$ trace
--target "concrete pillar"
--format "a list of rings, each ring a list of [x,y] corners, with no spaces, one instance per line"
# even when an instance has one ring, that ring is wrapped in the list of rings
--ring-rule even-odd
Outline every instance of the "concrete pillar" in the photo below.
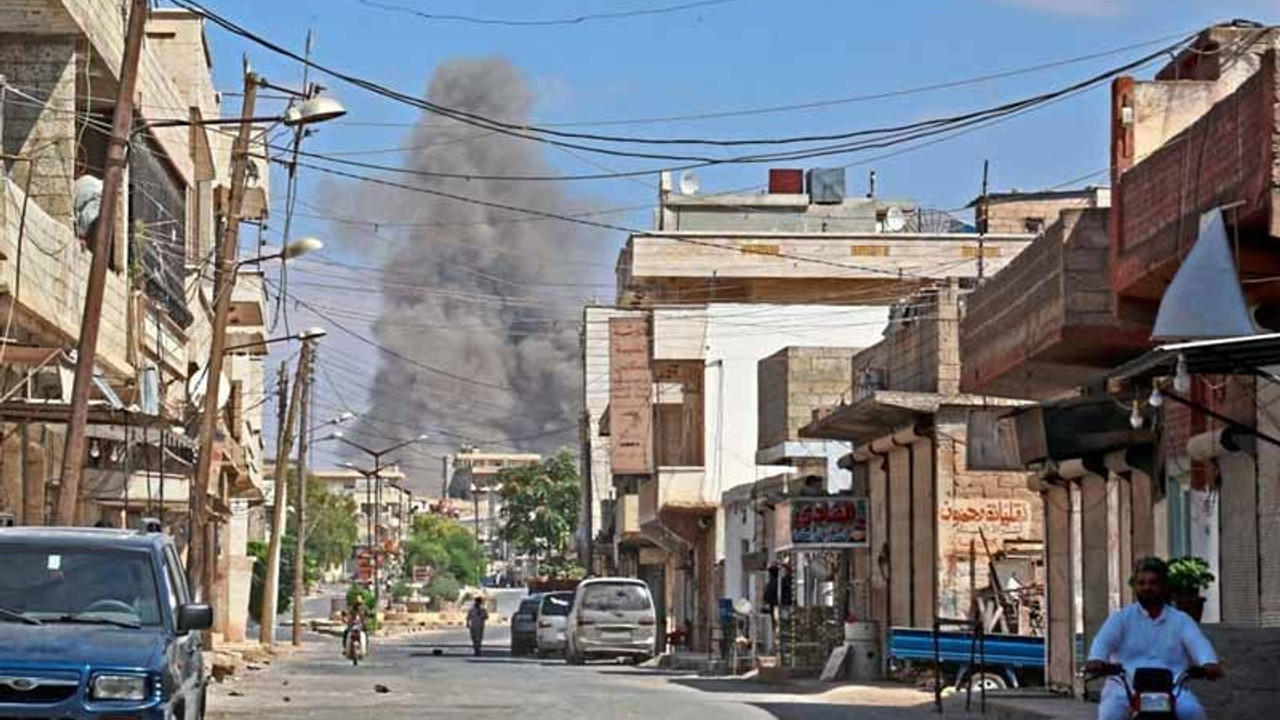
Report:
[[[1280,447],[1270,442],[1257,441],[1257,509],[1258,519],[1260,624],[1265,627],[1280,627],[1280,554],[1277,550],[1280,546]],[[1257,386],[1257,429],[1272,437],[1280,437],[1280,385],[1268,382],[1258,382]],[[1273,367],[1272,372],[1280,372],[1280,367]]]
[[[1131,555],[1134,560],[1155,555],[1155,528],[1154,485],[1152,477],[1135,468],[1129,472],[1131,539]]]
[[[912,462],[912,582],[914,587],[913,626],[923,628],[932,627],[937,607],[936,589],[937,559],[940,555],[937,543],[936,481],[934,476],[935,446],[931,439],[924,438],[911,445]]]
[[[32,442],[33,433],[25,422],[19,432],[22,448],[23,486],[24,484],[23,498],[24,502],[23,521],[25,525],[44,525],[46,512],[46,472],[45,453],[41,446]]]
[[[1109,546],[1108,491],[1106,478],[1093,473],[1086,473],[1079,481],[1080,489],[1082,580],[1083,633],[1086,646],[1090,643],[1111,611],[1111,581],[1112,567],[1111,550]]]
[[[888,501],[889,570],[889,616],[891,624],[897,626],[911,626],[913,603],[912,593],[911,552],[911,453],[908,447],[895,447],[889,450],[887,459],[889,480]]]
[[[3,435],[3,441],[0,445],[0,512],[13,513],[15,522],[22,523],[24,507],[23,498],[23,475],[21,443],[17,426],[3,425],[0,430]]]
[[[1109,607],[1111,611],[1117,610],[1127,601],[1128,595],[1125,591],[1130,566],[1129,557],[1130,550],[1129,534],[1127,485],[1117,474],[1109,474],[1107,478],[1107,508],[1108,546],[1110,563],[1108,570],[1108,589]]]
[[[1073,578],[1071,516],[1071,492],[1066,486],[1052,485],[1043,493],[1045,524],[1046,596],[1046,682],[1051,690],[1068,691],[1073,687],[1075,676],[1074,627],[1075,603]]]
[[[1217,461],[1221,472],[1221,487],[1219,495],[1221,507],[1220,548],[1221,622],[1233,625],[1254,626],[1260,625],[1260,611],[1259,558],[1263,549],[1259,546],[1257,469],[1254,457],[1248,452],[1233,452],[1218,457]],[[1280,548],[1272,547],[1271,552],[1280,552]]]
[[[888,600],[888,586],[881,559],[887,559],[888,545],[888,522],[887,507],[888,479],[884,455],[873,455],[868,462],[868,474],[870,505],[870,526],[869,530],[870,544],[868,556],[869,610],[871,619],[885,627],[889,621]]]

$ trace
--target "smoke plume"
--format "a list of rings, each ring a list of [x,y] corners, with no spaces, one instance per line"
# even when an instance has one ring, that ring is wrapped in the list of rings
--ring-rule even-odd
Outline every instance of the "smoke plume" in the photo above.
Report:
[[[382,311],[372,330],[379,345],[377,369],[372,379],[371,410],[351,432],[370,445],[384,445],[424,428],[438,442],[428,447],[436,454],[470,443],[494,451],[517,449],[547,452],[576,443],[582,386],[578,324],[588,281],[606,281],[616,239],[589,228],[406,190],[363,184],[353,206],[360,216],[380,225],[377,234],[393,241],[382,243]],[[403,167],[416,171],[465,175],[554,175],[545,146],[428,114],[410,134]],[[535,95],[516,69],[502,58],[456,60],[437,67],[426,94],[432,102],[470,113],[517,123],[527,121]],[[589,198],[572,197],[562,183],[396,176],[397,182],[513,206],[570,214],[588,210]],[[439,493],[440,461],[407,451],[400,458],[419,490]],[[368,248],[375,241],[346,229],[349,247]]]

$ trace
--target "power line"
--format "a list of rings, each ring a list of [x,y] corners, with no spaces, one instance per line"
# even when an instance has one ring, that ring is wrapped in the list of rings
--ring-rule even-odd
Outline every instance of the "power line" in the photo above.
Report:
[[[407,6],[374,0],[355,0],[361,4],[381,9],[415,16],[432,21],[447,21],[490,26],[525,27],[538,27],[580,25],[596,21],[612,20],[674,13],[744,1],[745,0],[699,0],[678,4],[612,12],[592,13],[556,18],[532,19],[521,19],[494,17],[485,17],[456,14],[429,13]]]

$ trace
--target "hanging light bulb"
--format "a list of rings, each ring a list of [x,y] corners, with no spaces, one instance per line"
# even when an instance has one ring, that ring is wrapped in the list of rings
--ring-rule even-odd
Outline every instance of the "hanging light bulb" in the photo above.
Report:
[[[1157,382],[1153,383],[1153,389],[1148,401],[1149,405],[1154,408],[1160,408],[1164,403],[1164,397]]]
[[[1185,357],[1183,354],[1179,354],[1177,361],[1175,378],[1174,379],[1174,388],[1180,393],[1185,393],[1189,391],[1191,386],[1191,377],[1189,373]]]
[[[90,444],[89,453],[89,457],[96,459],[101,456],[101,449],[97,440],[95,440]]]
[[[113,462],[119,462],[123,455],[123,450],[121,446],[117,444],[118,445],[113,445],[110,454],[110,460]]]
[[[1145,423],[1145,419],[1141,411],[1140,402],[1136,399],[1132,401],[1132,413],[1130,417],[1130,425],[1136,430],[1142,428]]]

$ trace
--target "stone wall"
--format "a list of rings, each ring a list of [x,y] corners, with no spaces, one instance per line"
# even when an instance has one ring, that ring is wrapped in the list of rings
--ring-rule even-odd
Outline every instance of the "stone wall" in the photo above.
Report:
[[[764,449],[799,438],[799,429],[812,421],[814,410],[839,404],[843,400],[848,400],[851,392],[850,361],[858,351],[851,348],[792,348],[783,349],[759,362],[758,447]]]
[[[30,198],[56,220],[70,222],[72,215],[72,187],[75,169],[76,116],[70,109],[76,106],[76,43],[72,36],[63,37],[0,35],[0,74],[13,89],[6,90],[3,108],[3,148],[5,153],[30,156],[31,162],[10,162],[14,180],[18,187],[25,187],[30,174]]]
[[[1273,720],[1280,705],[1280,629],[1263,629],[1222,625],[1204,625],[1204,629],[1219,655],[1226,672],[1225,679],[1217,683],[1199,682],[1193,684],[1193,689],[1201,699],[1210,718],[1228,718],[1232,720]]]

